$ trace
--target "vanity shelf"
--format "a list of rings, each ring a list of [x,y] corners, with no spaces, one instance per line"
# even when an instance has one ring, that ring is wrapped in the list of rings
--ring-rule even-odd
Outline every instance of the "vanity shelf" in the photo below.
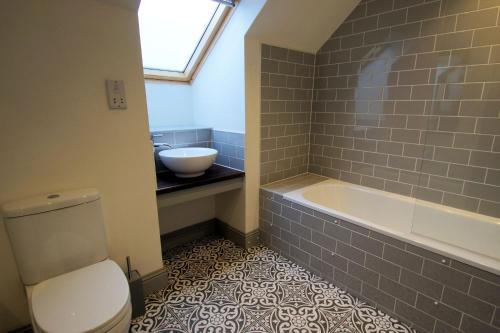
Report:
[[[157,188],[156,192],[157,196],[158,208],[162,208],[208,196],[237,189],[242,187],[245,173],[241,171],[214,164],[202,176],[193,178],[178,178],[171,172],[163,172],[157,174]]]

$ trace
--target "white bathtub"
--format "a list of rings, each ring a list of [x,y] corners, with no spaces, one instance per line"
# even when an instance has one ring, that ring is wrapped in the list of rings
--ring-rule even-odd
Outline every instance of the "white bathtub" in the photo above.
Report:
[[[449,207],[370,188],[332,179],[323,181],[314,185],[301,188],[284,194],[284,198],[307,207],[421,247],[440,254],[469,264],[496,274],[500,274],[500,219]]]

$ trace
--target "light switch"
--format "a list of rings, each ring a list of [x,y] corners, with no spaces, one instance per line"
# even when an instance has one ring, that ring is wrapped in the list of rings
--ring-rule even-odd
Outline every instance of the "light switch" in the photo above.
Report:
[[[125,85],[123,80],[106,80],[106,88],[108,101],[108,105],[110,109],[127,109],[127,103],[125,91]]]

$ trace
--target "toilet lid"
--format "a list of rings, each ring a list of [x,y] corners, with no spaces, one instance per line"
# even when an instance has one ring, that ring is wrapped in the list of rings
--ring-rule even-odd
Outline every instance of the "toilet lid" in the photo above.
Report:
[[[37,324],[43,331],[53,333],[87,332],[98,330],[114,319],[128,303],[129,297],[129,287],[126,277],[118,265],[113,260],[104,260],[104,261],[49,279],[34,286],[31,300],[33,316]]]

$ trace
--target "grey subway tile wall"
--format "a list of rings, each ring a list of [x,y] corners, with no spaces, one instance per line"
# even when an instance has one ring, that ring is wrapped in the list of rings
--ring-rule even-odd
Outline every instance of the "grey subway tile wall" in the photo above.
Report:
[[[500,50],[499,1],[483,0],[442,0],[435,1],[413,0],[370,0],[361,2],[346,20],[321,48],[316,57],[309,165],[310,172],[483,214],[500,217],[500,84]]]
[[[362,0],[346,20],[315,55],[307,171],[354,183],[500,218],[500,0]],[[263,243],[299,264],[412,325],[418,332],[500,333],[500,276],[473,267],[453,259],[329,216],[286,200],[280,194],[261,189],[260,204],[260,230]],[[296,52],[264,45],[262,49],[262,141],[261,182],[266,183],[296,175],[301,172],[286,173],[276,161],[284,160],[282,153],[276,153],[276,160],[267,160],[281,138],[290,143],[277,116],[272,116],[270,102],[292,97],[279,90],[286,81],[271,81],[270,74],[286,68],[287,54]],[[276,113],[286,113],[285,107],[277,103]]]
[[[312,98],[314,63],[315,55],[266,45],[262,45],[261,86],[261,184],[279,180],[297,175],[307,171],[309,142],[311,106]]]
[[[282,195],[268,190],[260,190],[260,221],[261,241],[268,246],[282,255],[386,312],[412,325],[418,332],[441,333],[500,333],[500,276],[485,271],[402,241],[333,217],[286,200]]]
[[[213,148],[217,149],[218,153],[216,163],[222,165],[243,171],[244,169],[244,153],[245,135],[242,133],[230,132],[226,131],[214,130],[213,133]]]

